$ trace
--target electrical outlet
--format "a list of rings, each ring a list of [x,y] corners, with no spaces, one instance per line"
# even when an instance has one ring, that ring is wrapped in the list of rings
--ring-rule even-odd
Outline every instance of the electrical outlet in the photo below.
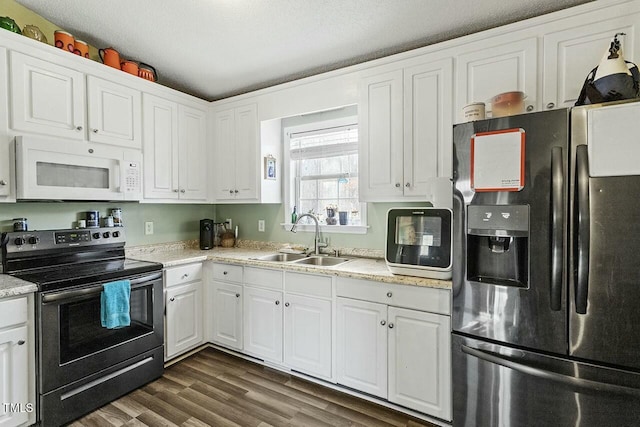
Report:
[[[265,220],[258,220],[258,231],[261,232],[265,232]]]
[[[151,221],[146,221],[145,224],[145,235],[150,235],[154,234],[154,223]]]
[[[232,224],[232,220],[231,218],[227,218],[225,221],[227,224],[228,229],[232,230],[233,228]]]

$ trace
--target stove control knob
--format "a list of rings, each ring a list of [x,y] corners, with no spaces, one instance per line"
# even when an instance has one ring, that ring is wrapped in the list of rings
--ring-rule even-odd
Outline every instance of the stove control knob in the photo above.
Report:
[[[119,231],[115,231],[112,233],[112,237],[117,238],[120,236],[120,232]]]
[[[101,236],[99,232],[96,232],[92,234],[92,237],[95,239],[99,239]]]
[[[104,232],[103,235],[104,238],[109,238],[111,234],[111,233],[107,231],[108,232]]]
[[[21,237],[19,237],[14,240],[15,245],[20,246],[24,244],[25,243],[25,239]]]
[[[29,236],[28,242],[33,245],[39,243],[39,237],[35,236],[31,236],[30,238]]]

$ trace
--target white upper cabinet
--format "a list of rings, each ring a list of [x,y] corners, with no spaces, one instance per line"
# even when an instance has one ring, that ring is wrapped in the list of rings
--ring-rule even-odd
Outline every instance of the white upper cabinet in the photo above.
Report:
[[[578,98],[583,84],[588,74],[600,61],[607,50],[614,34],[621,32],[627,34],[621,38],[625,59],[634,62],[640,61],[640,13],[635,13],[624,16],[585,24],[584,19],[577,21],[571,27],[563,26],[562,30],[544,35],[543,108],[548,109],[573,106]]]
[[[365,77],[361,80],[359,112],[360,148],[360,198],[364,201],[428,200],[434,178],[443,177],[449,178],[451,174],[451,137],[453,82],[452,75],[452,59],[446,58],[422,63]]]
[[[141,93],[137,90],[93,76],[87,76],[88,109],[89,127],[88,132],[90,141],[94,142],[118,145],[128,148],[140,149],[142,144],[141,129]]]
[[[38,133],[81,140],[85,138],[86,107],[85,98],[85,85],[83,73],[17,52],[12,51],[10,55],[11,83],[11,128],[18,131]]]
[[[8,135],[8,122],[9,118],[8,103],[8,79],[7,56],[7,50],[0,47],[0,202],[11,201],[15,201],[15,196],[13,193],[13,180],[12,169],[10,159],[10,139]]]
[[[13,51],[10,57],[11,66],[11,128],[16,131],[30,132],[67,138],[122,146],[128,148],[141,149],[141,91],[93,76],[87,76],[85,88],[85,75],[78,71]]]
[[[463,46],[464,53],[459,54],[456,59],[456,89],[457,93],[455,109],[457,122],[463,122],[462,110],[464,106],[474,102],[486,102],[487,117],[490,117],[491,105],[490,101],[492,97],[501,93],[513,91],[521,91],[526,94],[525,105],[528,112],[538,109],[536,98],[538,85],[537,76],[538,40],[536,36],[517,40],[513,40],[513,36],[497,36]]]
[[[257,110],[256,103],[244,106],[216,112],[214,122],[216,168],[215,191],[215,198],[218,202],[241,201],[258,201],[258,174],[260,170],[260,165],[258,157],[258,148],[259,144]]]
[[[144,199],[155,199],[195,201],[207,201],[206,111],[183,105],[145,93],[143,99],[144,155]]]

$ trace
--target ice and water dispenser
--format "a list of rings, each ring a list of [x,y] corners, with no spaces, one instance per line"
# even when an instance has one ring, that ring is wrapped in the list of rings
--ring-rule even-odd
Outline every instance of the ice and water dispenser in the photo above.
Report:
[[[467,209],[467,280],[491,284],[521,287],[528,287],[529,265],[529,205],[469,205]]]

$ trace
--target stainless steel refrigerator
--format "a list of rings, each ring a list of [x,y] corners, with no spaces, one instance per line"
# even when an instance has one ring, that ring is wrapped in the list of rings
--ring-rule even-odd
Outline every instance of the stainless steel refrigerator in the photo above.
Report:
[[[453,426],[640,426],[640,102],[623,102],[556,110],[466,123],[454,126],[454,248],[452,320]]]

